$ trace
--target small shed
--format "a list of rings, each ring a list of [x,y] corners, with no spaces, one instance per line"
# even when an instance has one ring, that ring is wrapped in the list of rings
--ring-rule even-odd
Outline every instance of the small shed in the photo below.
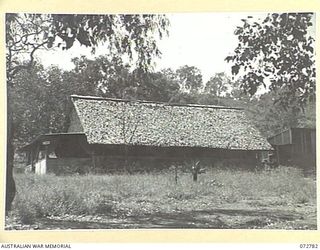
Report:
[[[275,149],[278,162],[283,165],[296,165],[304,167],[311,167],[315,168],[316,164],[316,128],[297,128],[288,128],[283,131],[268,138],[268,140]]]
[[[44,134],[39,136],[29,144],[19,150],[26,152],[26,160],[29,171],[41,174],[51,173],[56,174],[79,173],[79,174],[87,172],[91,163],[90,154],[86,153],[88,152],[86,138],[85,133],[55,133],[51,134]]]
[[[199,105],[189,104],[183,105],[144,101],[134,101],[86,96],[80,96],[72,95],[71,99],[74,107],[70,115],[70,125],[66,133],[42,135],[24,148],[28,155],[29,163],[36,173],[75,171],[81,173],[90,171],[100,173],[115,171],[128,167],[132,170],[139,169],[147,170],[164,168],[174,164],[185,165],[186,162],[199,161],[207,165],[216,166],[222,162],[239,165],[256,166],[263,154],[267,154],[272,148],[268,141],[259,132],[247,118],[243,109],[218,106]]]

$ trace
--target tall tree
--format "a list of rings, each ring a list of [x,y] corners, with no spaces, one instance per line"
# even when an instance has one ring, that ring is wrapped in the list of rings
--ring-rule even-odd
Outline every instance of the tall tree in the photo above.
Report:
[[[141,70],[137,68],[132,70],[130,66],[124,63],[121,58],[115,57],[111,59],[105,56],[100,56],[93,61],[83,56],[80,58],[74,58],[73,61],[76,67],[70,73],[74,78],[70,81],[81,83],[82,87],[87,89],[91,86],[88,92],[98,96],[127,99],[138,99],[158,101],[168,102],[172,96],[176,94],[179,90],[179,86],[178,81],[169,74],[166,70],[158,72],[141,72]],[[75,89],[75,94],[79,91]]]
[[[87,91],[87,95],[93,95],[114,98],[125,98],[125,94],[129,87],[134,87],[135,83],[132,80],[132,75],[130,71],[130,65],[123,63],[123,61],[119,56],[111,58],[107,56],[100,56],[94,59],[89,59],[84,56],[79,57],[81,58],[73,58],[72,60],[75,66],[73,70],[69,73],[72,75],[72,82],[78,82],[82,87],[80,88],[80,92]],[[79,93],[79,90],[74,89],[74,94]]]
[[[235,35],[237,35],[239,43],[235,49],[233,55],[227,57],[226,60],[232,63],[232,74],[243,77],[241,86],[244,91],[252,95],[254,95],[261,86],[267,87],[269,85],[269,90],[281,90],[281,95],[277,97],[283,107],[287,107],[298,99],[299,105],[304,105],[310,98],[314,98],[315,94],[315,71],[314,48],[314,38],[310,35],[309,28],[313,25],[312,20],[313,13],[276,13],[269,14],[261,21],[255,20],[250,16],[246,19],[242,19],[243,25],[236,28]]]
[[[168,31],[168,19],[163,15],[94,15],[72,14],[20,14],[10,13],[6,15],[6,53],[7,81],[8,97],[12,96],[14,92],[14,79],[18,72],[24,69],[30,69],[34,63],[35,59],[35,53],[40,49],[47,49],[59,47],[66,50],[72,47],[76,41],[85,46],[91,47],[94,53],[95,48],[100,44],[106,44],[108,47],[108,54],[113,55],[115,54],[126,55],[132,62],[134,58],[137,66],[143,71],[147,71],[152,65],[152,58],[160,56],[160,52],[157,46],[157,39],[163,37]],[[12,173],[14,152],[13,141],[14,128],[12,103],[10,98],[8,98],[7,154],[6,189],[6,211],[10,210],[12,201],[15,194],[15,185]],[[23,59],[28,61],[25,63],[20,63]]]
[[[184,65],[176,70],[176,75],[181,85],[181,91],[186,92],[191,92],[189,91],[195,92],[199,91],[203,84],[202,76],[201,72],[197,67],[193,66]]]
[[[140,79],[137,93],[138,98],[152,101],[169,102],[179,93],[180,89],[179,83],[176,79],[172,78],[170,74],[168,75],[166,71],[162,71],[158,72],[144,74]]]
[[[206,84],[204,90],[207,93],[215,96],[220,97],[224,94],[226,94],[226,93],[231,86],[231,81],[227,75],[223,72],[219,72],[221,73],[217,73],[209,79],[209,80]]]
[[[40,134],[52,132],[57,132],[64,131],[64,125],[67,113],[66,113],[68,102],[68,94],[72,93],[72,89],[78,89],[78,85],[64,79],[65,72],[56,67],[50,67],[49,69],[45,69],[41,64],[37,63],[27,71],[22,71],[18,72],[14,79],[14,92],[8,97],[11,99],[14,112],[13,113],[13,121],[15,126],[14,135],[15,145],[22,145],[30,141]]]

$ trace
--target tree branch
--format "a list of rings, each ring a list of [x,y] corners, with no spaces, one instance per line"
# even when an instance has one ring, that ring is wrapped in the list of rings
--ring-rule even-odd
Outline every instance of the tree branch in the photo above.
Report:
[[[48,41],[45,41],[37,45],[33,45],[33,49],[30,53],[30,61],[26,64],[22,65],[18,65],[12,68],[8,69],[7,75],[8,74],[9,81],[12,85],[11,79],[12,80],[17,73],[21,70],[26,69],[30,69],[34,61],[34,53],[41,47],[48,43]]]

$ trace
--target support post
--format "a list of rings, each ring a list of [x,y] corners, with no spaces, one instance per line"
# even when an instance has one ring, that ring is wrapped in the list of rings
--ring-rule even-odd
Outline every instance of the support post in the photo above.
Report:
[[[92,166],[91,170],[94,171],[96,170],[96,165],[95,156],[95,152],[93,149],[91,153],[92,161]]]
[[[35,173],[34,158],[34,151],[32,147],[31,149],[30,155],[31,167],[31,172]]]
[[[277,164],[280,165],[280,161],[279,150],[279,145],[276,145],[276,150],[277,160]]]
[[[175,182],[177,185],[178,181],[178,167],[176,163],[174,168],[175,172]]]
[[[197,182],[198,177],[198,173],[196,171],[194,172],[193,173],[193,181],[196,182]]]
[[[45,149],[44,164],[44,169],[43,174],[47,174],[48,170],[48,145],[45,145]]]

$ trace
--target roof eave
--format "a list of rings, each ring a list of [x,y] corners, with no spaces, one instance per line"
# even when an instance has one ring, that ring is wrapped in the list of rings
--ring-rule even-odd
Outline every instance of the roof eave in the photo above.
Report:
[[[29,148],[33,147],[33,145],[40,141],[41,141],[47,137],[55,136],[66,135],[84,135],[85,137],[85,133],[79,132],[80,133],[75,132],[77,133],[55,133],[43,134],[39,135],[33,140],[29,143],[25,145],[24,146],[19,148],[18,151],[23,152],[27,151]]]

